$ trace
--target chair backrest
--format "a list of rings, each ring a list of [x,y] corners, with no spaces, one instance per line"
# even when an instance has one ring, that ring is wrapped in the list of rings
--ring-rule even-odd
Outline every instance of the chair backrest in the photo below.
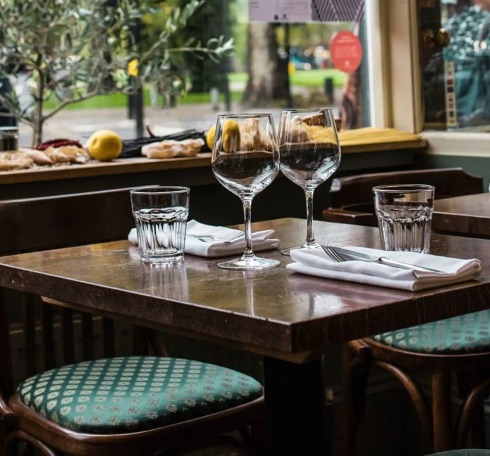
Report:
[[[365,174],[333,179],[330,191],[331,207],[323,211],[323,220],[330,221],[376,226],[377,222],[374,213],[373,195],[372,188],[377,185],[404,184],[429,184],[435,186],[435,198],[438,199],[450,197],[481,193],[483,192],[483,178],[470,175],[461,168],[443,168],[437,169],[415,170]]]
[[[114,240],[126,238],[129,231],[134,225],[134,221],[131,211],[129,188],[122,189],[24,199],[0,200],[0,218],[2,225],[0,232],[0,254],[19,253],[36,250],[41,250]]]
[[[439,199],[454,196],[483,193],[483,178],[470,175],[461,168],[443,168],[437,169],[416,170],[366,174],[337,178],[333,180],[330,191],[331,201],[331,207],[338,208],[372,202],[373,197],[372,188],[377,185],[404,184],[427,184],[435,186],[435,197]]]
[[[9,394],[18,380],[58,365],[104,356],[111,356],[131,350],[133,333],[127,324],[118,323],[115,328],[113,321],[105,318],[94,318],[90,315],[45,304],[40,297],[9,290],[0,290],[0,340],[2,347],[0,357],[0,406],[2,393]],[[134,224],[131,208],[129,188],[113,190],[24,199],[0,200],[0,255],[6,255],[108,241],[125,239]]]

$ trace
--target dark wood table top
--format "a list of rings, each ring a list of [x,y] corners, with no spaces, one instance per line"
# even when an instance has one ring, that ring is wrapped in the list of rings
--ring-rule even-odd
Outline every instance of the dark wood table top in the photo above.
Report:
[[[485,270],[478,280],[417,293],[319,278],[292,273],[284,267],[292,260],[276,251],[262,252],[265,256],[281,259],[281,267],[259,272],[226,271],[217,267],[218,259],[208,259],[187,255],[183,264],[166,267],[151,267],[140,262],[136,248],[123,241],[17,255],[0,258],[0,286],[36,293],[69,303],[73,307],[120,318],[151,327],[211,340],[279,359],[300,363],[319,358],[326,345],[380,332],[488,308],[490,300],[490,240],[433,235],[431,253],[463,258],[481,258]],[[316,222],[314,226],[317,240],[326,243],[379,247],[379,230],[369,227]],[[297,219],[281,219],[254,224],[254,230],[274,228],[284,247],[303,243],[305,235],[305,221]]]
[[[434,205],[434,213],[433,217],[432,228],[437,230],[463,234],[470,236],[490,237],[490,193],[480,193],[482,194],[469,195],[435,200]]]

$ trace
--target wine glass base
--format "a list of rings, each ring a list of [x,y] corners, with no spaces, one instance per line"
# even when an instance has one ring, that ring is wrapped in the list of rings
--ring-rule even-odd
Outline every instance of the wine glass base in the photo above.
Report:
[[[247,257],[243,257],[236,259],[225,261],[218,263],[218,267],[223,269],[236,270],[259,270],[276,267],[280,265],[280,261],[276,260],[259,257],[254,255]]]
[[[281,252],[282,255],[290,256],[290,252],[291,250],[304,249],[317,249],[321,248],[320,244],[319,244],[315,241],[311,243],[306,243],[302,245],[290,247],[291,248],[282,249]]]

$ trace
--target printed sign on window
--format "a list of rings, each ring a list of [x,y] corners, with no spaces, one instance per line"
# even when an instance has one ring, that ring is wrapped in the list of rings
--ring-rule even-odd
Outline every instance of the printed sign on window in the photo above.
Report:
[[[341,71],[348,73],[354,72],[360,66],[362,59],[362,46],[357,36],[353,33],[349,31],[341,31],[334,36],[330,46],[330,56],[333,66]]]
[[[294,22],[298,23],[315,22],[359,22],[363,20],[364,16],[364,0],[248,0],[249,10],[249,21],[258,21],[274,23],[290,23]]]
[[[311,6],[310,0],[249,0],[249,21],[278,22],[286,23],[295,22],[311,22],[312,19]]]

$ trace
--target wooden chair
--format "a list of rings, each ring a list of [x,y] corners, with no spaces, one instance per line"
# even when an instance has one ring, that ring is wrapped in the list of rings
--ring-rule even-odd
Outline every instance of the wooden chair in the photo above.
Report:
[[[130,347],[120,348],[114,337],[120,336],[110,319],[92,319],[91,315],[76,313],[65,307],[60,311],[42,301],[38,296],[19,294],[0,289],[0,430],[1,454],[15,454],[19,444],[34,448],[46,455],[141,455],[180,450],[198,445],[233,448],[236,454],[257,454],[262,450],[264,401],[262,386],[254,379],[233,370],[211,364],[147,354],[150,346],[156,355],[164,354],[151,332],[129,327],[136,336]],[[106,191],[38,198],[0,201],[0,254],[5,255],[126,238],[134,223],[130,208],[129,188]],[[222,434],[237,429],[251,431],[243,434],[247,446],[233,439],[221,438]],[[180,378],[185,394],[177,390],[167,395],[168,385],[162,386],[165,382],[176,380],[173,376]],[[187,383],[188,377],[177,372],[183,369],[199,372],[198,382]],[[106,396],[107,387],[117,390],[117,394]],[[105,374],[100,376],[101,369],[116,373],[111,377]],[[142,396],[151,406],[135,402]],[[114,400],[109,409],[105,405],[109,396]],[[143,374],[146,369],[154,370],[150,377]],[[139,371],[128,383],[128,375]],[[102,330],[108,330],[107,334],[99,336]],[[14,345],[22,346],[13,353]],[[81,340],[81,350],[75,348]],[[83,381],[77,380],[83,371]],[[213,382],[222,377],[224,382]]]
[[[463,448],[471,431],[472,444],[483,447],[483,400],[490,390],[490,378],[487,374],[490,367],[490,310],[386,333],[347,343],[344,350],[343,403],[342,409],[343,454],[354,455],[356,430],[362,419],[364,411],[366,385],[371,366],[376,366],[392,374],[407,391],[416,411],[420,424],[422,444],[426,452]],[[441,169],[359,175],[334,180],[332,187],[332,207],[323,212],[324,220],[373,226],[377,225],[372,202],[372,186],[384,184],[407,183],[426,183],[435,185],[435,194],[439,198],[464,194],[482,193],[483,189],[483,179],[468,175],[461,168]],[[455,421],[452,416],[452,376],[456,377],[462,402],[459,415]],[[429,374],[431,387],[427,388],[421,386],[420,378],[422,373]]]
[[[129,189],[36,198],[6,200],[0,201],[0,218],[3,222],[0,232],[0,254],[5,255],[114,240],[124,238],[134,224],[130,206]],[[114,323],[111,319],[93,318],[87,314],[74,312],[65,307],[60,311],[52,306],[42,305],[39,297],[9,291],[10,304],[8,311],[10,317],[14,316],[17,320],[13,327],[19,327],[23,337],[26,359],[22,366],[17,362],[16,373],[18,378],[24,378],[43,370],[50,369],[60,362],[66,364],[81,360],[92,359],[96,356],[113,356],[117,353]],[[38,343],[35,339],[41,339],[41,356],[36,356]],[[75,337],[81,340],[80,348],[76,354]],[[61,333],[61,343],[54,342],[57,331]]]
[[[440,199],[448,197],[482,193],[483,189],[483,178],[468,175],[462,168],[444,168],[438,169],[403,171],[388,173],[379,173],[358,175],[333,179],[330,191],[331,204],[329,208],[323,211],[323,219],[326,221],[355,224],[369,226],[377,226],[377,221],[374,210],[372,187],[376,185],[405,184],[412,184],[421,183],[434,185],[436,189],[435,198]]]

